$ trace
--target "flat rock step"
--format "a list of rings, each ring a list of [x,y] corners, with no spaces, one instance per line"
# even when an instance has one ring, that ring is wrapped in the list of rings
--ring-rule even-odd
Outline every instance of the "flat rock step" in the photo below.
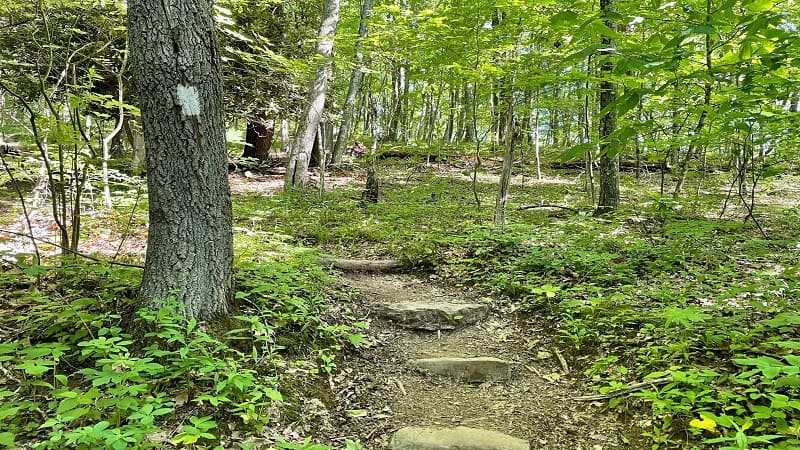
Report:
[[[463,304],[457,303],[427,303],[414,301],[379,305],[378,310],[380,317],[393,321],[398,325],[407,328],[433,331],[454,329],[473,324],[485,317],[488,313],[488,306],[484,304],[467,303]]]
[[[496,431],[464,427],[448,428],[422,427],[406,427],[397,431],[393,437],[390,445],[393,450],[531,450],[528,442]]]
[[[456,357],[444,357],[440,358],[434,358],[418,359],[409,361],[409,365],[424,371],[435,375],[446,376],[465,381],[475,383],[479,383],[489,381],[502,381],[510,378],[511,366],[509,362],[501,359],[490,357],[460,358]]]

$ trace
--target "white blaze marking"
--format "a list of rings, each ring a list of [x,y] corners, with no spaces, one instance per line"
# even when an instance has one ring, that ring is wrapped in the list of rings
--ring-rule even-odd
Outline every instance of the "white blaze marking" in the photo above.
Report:
[[[178,102],[182,109],[182,113],[186,116],[199,116],[201,111],[197,90],[195,86],[185,86],[181,84],[177,86],[177,96]]]

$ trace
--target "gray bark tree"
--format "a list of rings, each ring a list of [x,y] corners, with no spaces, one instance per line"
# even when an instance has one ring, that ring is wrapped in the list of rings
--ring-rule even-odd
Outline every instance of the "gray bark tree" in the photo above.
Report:
[[[308,176],[308,169],[319,123],[322,117],[324,109],[328,80],[332,75],[332,68],[330,59],[333,49],[333,39],[339,17],[339,0],[325,0],[325,9],[319,35],[320,39],[317,48],[317,54],[320,59],[309,95],[305,112],[300,118],[296,134],[290,152],[284,183],[285,188],[301,188],[305,186]]]
[[[211,0],[128,0],[128,24],[132,67],[138,90],[145,143],[149,201],[149,229],[145,268],[140,295],[143,305],[158,308],[171,295],[182,305],[179,312],[188,317],[211,320],[228,313],[232,287],[232,215],[228,179],[222,88],[221,63]]]
[[[363,47],[363,40],[367,35],[367,25],[371,12],[373,0],[363,0],[361,8],[359,30],[359,36],[356,46],[356,61],[352,71],[349,85],[344,104],[342,108],[342,121],[336,141],[332,156],[332,163],[335,165],[341,164],[342,160],[350,133],[356,99],[359,90],[363,79],[363,55],[361,51]]]
[[[615,150],[613,156],[608,153],[613,150],[610,146],[609,138],[616,128],[616,112],[610,109],[600,117],[599,122],[600,156],[598,160],[599,197],[595,214],[600,215],[610,212],[618,208],[620,200],[619,173],[619,157]],[[615,40],[609,36],[603,36],[601,40],[602,48],[600,52],[603,58],[600,70],[602,79],[599,91],[599,107],[601,111],[615,101],[617,93],[617,87],[611,78],[614,70],[614,62],[612,56],[615,51]],[[615,21],[609,18],[611,14],[615,12],[615,0],[600,0],[601,13],[606,17],[604,22],[611,30],[616,31],[617,27]]]
[[[514,117],[513,96],[510,91],[502,95],[498,95],[498,104],[504,96],[506,100],[506,110],[504,111],[506,132],[505,149],[503,159],[503,164],[498,193],[496,200],[494,220],[497,226],[504,227],[506,219],[506,207],[508,200],[509,187],[512,174],[512,168],[514,160],[514,149],[515,143],[513,137]]]

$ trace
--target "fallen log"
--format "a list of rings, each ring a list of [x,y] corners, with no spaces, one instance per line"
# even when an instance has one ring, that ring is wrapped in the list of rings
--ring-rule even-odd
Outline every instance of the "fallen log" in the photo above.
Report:
[[[520,206],[516,209],[520,210],[543,209],[557,209],[564,210],[572,212],[576,214],[580,212],[573,208],[568,207],[564,206],[547,204],[541,204],[539,205]]]
[[[316,263],[322,266],[331,267],[344,272],[388,273],[401,271],[409,266],[401,260],[374,260],[352,259],[330,258],[320,258]]]

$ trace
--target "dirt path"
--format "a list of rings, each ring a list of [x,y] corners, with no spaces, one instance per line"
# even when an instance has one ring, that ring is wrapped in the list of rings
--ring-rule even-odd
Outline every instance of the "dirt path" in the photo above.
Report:
[[[344,285],[360,293],[365,313],[373,319],[369,338],[375,343],[339,364],[343,370],[333,384],[337,386],[335,416],[347,418],[335,425],[339,435],[359,439],[366,449],[477,449],[481,448],[504,449],[546,449],[593,450],[640,447],[624,438],[638,435],[603,406],[577,402],[572,399],[588,391],[584,377],[565,374],[546,333],[533,323],[527,323],[502,314],[490,298],[478,298],[439,286],[429,281],[403,275],[350,275],[341,279]],[[417,306],[449,304],[454,308],[469,303],[484,305],[485,316],[477,320],[472,313],[456,316],[452,322],[434,314],[411,312],[404,316],[386,305],[403,306],[410,300]],[[459,357],[456,368],[445,368],[446,375],[433,375],[412,362],[418,358]],[[476,357],[492,357],[508,364],[507,368],[493,359],[490,367],[469,367]],[[457,328],[432,331],[418,329],[421,316],[438,324],[429,328]],[[434,427],[429,429],[405,427]]]

